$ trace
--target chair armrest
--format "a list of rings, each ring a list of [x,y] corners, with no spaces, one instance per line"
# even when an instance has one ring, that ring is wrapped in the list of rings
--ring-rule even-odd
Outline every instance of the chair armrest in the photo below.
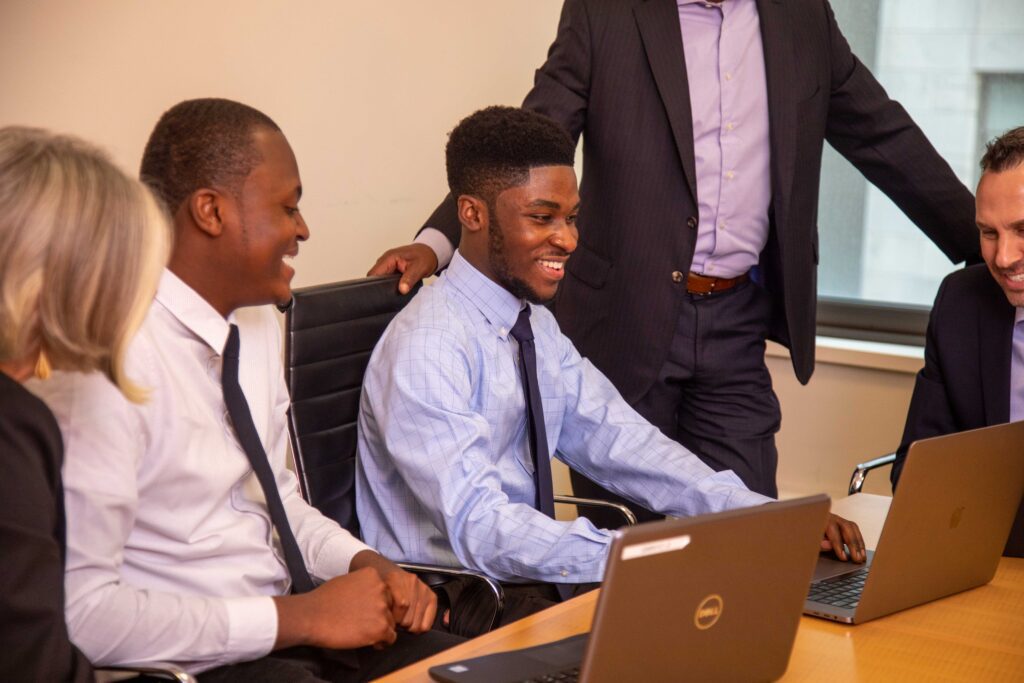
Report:
[[[856,465],[851,477],[848,489],[848,495],[852,495],[860,492],[865,481],[868,473],[872,470],[883,466],[892,464],[896,458],[896,453],[890,453]]]
[[[129,680],[137,676],[143,675],[184,683],[197,683],[196,678],[174,665],[162,663],[158,663],[147,666],[104,667],[96,671],[98,682]]]
[[[466,569],[414,563],[397,562],[396,564],[403,569],[418,575],[432,575],[444,577],[448,579],[457,578],[469,578],[483,582],[492,594],[495,606],[494,615],[488,630],[493,630],[499,622],[505,605],[504,591],[500,583],[494,579],[478,572]],[[432,589],[444,582],[430,581],[428,577],[425,581]]]
[[[612,509],[618,512],[624,517],[626,524],[631,526],[637,524],[637,519],[634,513],[625,505],[604,500],[583,498],[565,495],[554,495],[554,503],[571,504],[579,506],[602,507]]]

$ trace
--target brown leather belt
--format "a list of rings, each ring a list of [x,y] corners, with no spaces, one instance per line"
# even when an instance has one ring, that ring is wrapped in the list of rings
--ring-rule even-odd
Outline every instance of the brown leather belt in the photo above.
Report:
[[[687,278],[687,291],[693,294],[704,295],[712,293],[725,291],[730,289],[749,280],[749,274],[745,273],[735,278],[719,278],[702,275],[693,272],[689,272]]]

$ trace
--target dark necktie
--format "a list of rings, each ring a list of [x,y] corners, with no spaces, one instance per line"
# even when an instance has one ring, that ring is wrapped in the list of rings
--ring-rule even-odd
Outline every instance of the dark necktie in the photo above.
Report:
[[[535,506],[538,510],[552,518],[555,518],[552,485],[552,476],[541,395],[539,388],[534,337],[529,319],[531,309],[527,305],[520,313],[510,333],[519,343],[519,362],[526,401],[528,434],[531,455],[534,467],[534,476],[536,495]],[[572,596],[572,588],[565,584],[555,584],[560,596],[564,600]]]
[[[249,407],[238,380],[240,339],[237,326],[232,324],[223,355],[222,382],[224,400],[236,435],[255,473],[264,493],[271,520],[278,534],[282,546],[294,593],[304,593],[313,589],[313,583],[307,572],[299,549],[291,528],[267,457],[253,422]]]

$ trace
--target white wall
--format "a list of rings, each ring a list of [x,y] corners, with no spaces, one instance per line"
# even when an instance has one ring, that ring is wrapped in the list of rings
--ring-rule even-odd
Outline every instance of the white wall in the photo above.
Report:
[[[443,196],[446,187],[443,152],[446,135],[462,117],[487,104],[520,104],[556,32],[560,0],[394,0],[390,2],[211,0],[1,0],[0,5],[0,125],[30,124],[78,134],[108,148],[125,169],[135,174],[147,136],[163,110],[188,97],[222,96],[243,101],[264,111],[281,125],[295,150],[306,190],[301,207],[313,234],[297,261],[296,286],[362,276],[383,249],[407,242]]]

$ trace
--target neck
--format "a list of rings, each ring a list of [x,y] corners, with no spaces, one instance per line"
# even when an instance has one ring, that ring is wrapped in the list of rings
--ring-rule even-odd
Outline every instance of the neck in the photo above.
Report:
[[[14,361],[0,362],[0,371],[15,381],[21,383],[23,383],[33,375],[34,367],[35,363],[26,360]]]

